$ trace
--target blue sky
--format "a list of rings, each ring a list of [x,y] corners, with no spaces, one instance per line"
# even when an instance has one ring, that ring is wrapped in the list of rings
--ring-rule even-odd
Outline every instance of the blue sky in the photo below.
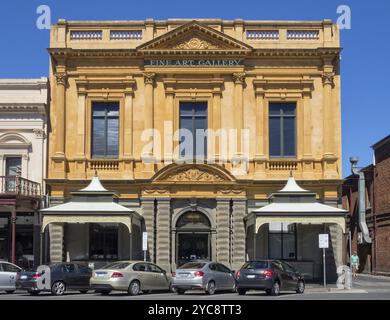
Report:
[[[98,1],[94,0],[52,0],[48,1],[25,0],[2,1],[0,8],[0,34],[1,38],[0,63],[0,78],[28,78],[48,75],[49,61],[46,49],[49,45],[49,31],[36,29],[37,7],[44,4],[51,7],[52,23],[61,18],[72,20],[120,20],[152,18],[156,19],[177,18],[212,18],[233,19],[237,18],[267,20],[320,20],[327,18],[337,21],[338,15],[336,9],[340,5],[348,5],[352,11],[352,29],[341,31],[341,44],[343,48],[341,65],[342,85],[342,124],[343,146],[343,176],[350,175],[348,156],[355,155],[360,156],[360,165],[366,165],[372,162],[372,152],[370,146],[383,137],[390,134],[389,86],[390,64],[390,1],[386,0],[363,1],[359,0],[294,0],[274,0],[270,1],[254,0],[196,0],[192,1],[156,0],[141,1],[121,0]]]

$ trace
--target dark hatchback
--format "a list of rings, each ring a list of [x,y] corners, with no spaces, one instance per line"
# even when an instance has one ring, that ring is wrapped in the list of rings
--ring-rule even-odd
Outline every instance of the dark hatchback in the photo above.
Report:
[[[267,294],[275,296],[278,295],[282,291],[294,291],[298,293],[304,293],[305,287],[305,283],[303,275],[287,263],[279,260],[258,260],[256,261],[251,261],[244,264],[240,270],[236,272],[236,279],[237,291],[239,295],[244,295],[249,290],[265,290]]]
[[[50,292],[55,295],[63,295],[68,290],[76,290],[82,293],[87,293],[90,288],[89,282],[92,275],[92,270],[86,266],[74,263],[58,263],[47,265],[50,269],[50,284],[47,289],[38,288],[38,282],[43,275],[43,274],[33,270],[29,271],[24,270],[18,273],[16,281],[16,286],[18,289],[27,290],[32,295],[37,295],[42,291]]]

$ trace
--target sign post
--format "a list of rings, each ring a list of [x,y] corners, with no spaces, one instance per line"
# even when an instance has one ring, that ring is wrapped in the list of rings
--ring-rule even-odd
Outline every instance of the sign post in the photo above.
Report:
[[[327,234],[319,234],[319,248],[322,248],[323,252],[323,282],[325,288],[326,286],[326,264],[325,249],[329,248],[329,235]]]
[[[146,261],[147,245],[148,236],[147,232],[143,232],[142,243],[142,249],[144,253],[144,261]]]

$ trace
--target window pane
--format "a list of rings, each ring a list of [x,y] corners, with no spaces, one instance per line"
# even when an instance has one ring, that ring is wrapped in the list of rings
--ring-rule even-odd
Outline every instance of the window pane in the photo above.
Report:
[[[207,116],[207,103],[205,102],[196,102],[194,108],[195,106],[195,112],[196,116]]]
[[[6,175],[11,176],[20,175],[21,173],[21,157],[7,157],[6,160],[6,171],[7,171]]]
[[[186,116],[191,116],[193,115],[193,111],[194,105],[192,102],[181,102],[180,105],[180,114],[181,116],[188,115]]]
[[[207,119],[203,117],[198,117],[196,118],[195,119],[196,145],[196,149],[195,153],[197,157],[198,156],[204,157],[207,153],[207,139],[206,135],[207,125]]]
[[[282,104],[281,107],[282,105],[283,114],[286,115],[295,115],[295,103],[290,103],[286,104]]]
[[[284,147],[284,151],[283,149],[284,156],[295,156],[295,117],[285,117],[283,123],[283,131]]]
[[[280,112],[281,106],[279,103],[270,103],[269,106],[269,115],[280,115],[281,111]]]
[[[119,153],[119,119],[117,118],[111,118],[107,119],[107,156],[110,156],[117,157]]]
[[[193,155],[194,145],[193,125],[193,121],[192,117],[182,117],[180,120],[180,156],[183,157],[188,158],[192,158]]]
[[[104,156],[105,154],[105,119],[103,118],[96,118],[94,119],[93,120],[93,126],[92,147],[92,156]]]
[[[280,125],[281,125],[279,117],[270,117],[269,120],[269,150],[270,156],[281,156],[281,144]]]

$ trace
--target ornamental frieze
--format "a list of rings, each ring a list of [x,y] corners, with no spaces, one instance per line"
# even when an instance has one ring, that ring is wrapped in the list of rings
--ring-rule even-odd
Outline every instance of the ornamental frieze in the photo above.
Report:
[[[174,173],[170,175],[165,180],[172,181],[203,182],[216,182],[225,181],[224,177],[221,176],[215,173],[213,173],[197,169],[198,168],[193,168],[182,172]]]
[[[207,41],[203,39],[201,39],[197,37],[192,37],[192,38],[188,40],[173,46],[173,49],[190,50],[200,50],[213,49],[217,49],[218,47]]]

